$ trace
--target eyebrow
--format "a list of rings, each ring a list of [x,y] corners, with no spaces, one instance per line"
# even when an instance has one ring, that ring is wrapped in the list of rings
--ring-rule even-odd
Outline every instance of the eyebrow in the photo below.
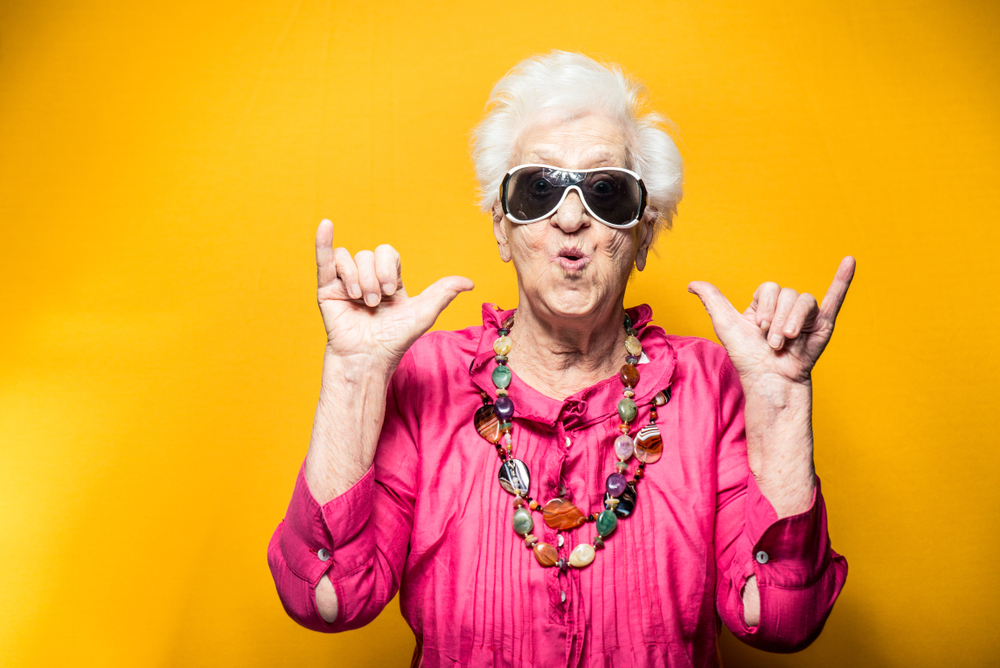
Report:
[[[586,159],[583,161],[588,163],[593,167],[614,166],[615,161],[615,157],[612,153],[605,151],[591,155],[585,152],[581,155]],[[543,147],[532,150],[533,155],[541,162],[549,163],[555,161],[555,155],[546,151]],[[553,164],[552,166],[561,166]]]

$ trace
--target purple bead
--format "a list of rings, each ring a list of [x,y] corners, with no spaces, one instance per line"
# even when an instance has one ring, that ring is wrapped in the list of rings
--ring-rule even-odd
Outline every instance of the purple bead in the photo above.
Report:
[[[623,474],[616,472],[608,476],[606,484],[607,493],[611,496],[616,498],[620,496],[625,489],[627,484],[627,480]]]
[[[638,356],[630,355],[626,357],[626,362],[629,364],[634,365],[638,364],[638,363],[640,359]]]
[[[496,399],[494,404],[497,417],[501,419],[501,421],[508,421],[514,415],[514,405],[509,396],[501,396]]]
[[[634,449],[633,439],[627,435],[621,434],[616,439],[614,443],[615,454],[622,461],[628,460],[633,455]]]

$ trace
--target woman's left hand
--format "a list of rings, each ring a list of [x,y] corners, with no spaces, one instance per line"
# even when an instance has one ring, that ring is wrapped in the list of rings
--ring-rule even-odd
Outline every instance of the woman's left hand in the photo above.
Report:
[[[781,287],[774,283],[764,283],[757,290],[749,307],[741,315],[714,285],[700,281],[691,282],[687,289],[701,299],[712,321],[716,334],[729,355],[745,387],[769,381],[809,383],[812,369],[831,338],[838,313],[843,303],[855,271],[855,259],[849,256],[843,259],[821,305],[812,295]]]

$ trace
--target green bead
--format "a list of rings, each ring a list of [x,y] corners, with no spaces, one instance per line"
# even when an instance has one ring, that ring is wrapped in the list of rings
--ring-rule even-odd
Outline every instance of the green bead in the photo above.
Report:
[[[523,508],[516,510],[513,516],[513,527],[516,533],[520,535],[525,536],[530,533],[533,527],[533,519],[531,516],[530,512]]]
[[[632,422],[637,417],[637,405],[631,398],[624,398],[617,404],[617,410],[620,417],[623,422],[628,423]]]
[[[628,329],[632,328],[632,321],[629,315],[626,312],[624,319],[624,326],[627,330]]]
[[[511,371],[507,366],[499,365],[492,371],[492,379],[495,386],[501,389],[505,389],[510,385],[511,379]]]
[[[617,518],[614,512],[610,510],[606,510],[601,512],[596,521],[596,529],[598,533],[602,538],[607,536],[613,532],[617,525]]]

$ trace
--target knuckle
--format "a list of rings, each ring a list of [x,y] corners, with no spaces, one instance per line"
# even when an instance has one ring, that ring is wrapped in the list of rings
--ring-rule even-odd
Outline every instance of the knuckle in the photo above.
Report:
[[[335,263],[337,274],[343,277],[352,277],[356,275],[356,267],[353,261],[347,260],[349,261],[341,261],[339,260]]]

